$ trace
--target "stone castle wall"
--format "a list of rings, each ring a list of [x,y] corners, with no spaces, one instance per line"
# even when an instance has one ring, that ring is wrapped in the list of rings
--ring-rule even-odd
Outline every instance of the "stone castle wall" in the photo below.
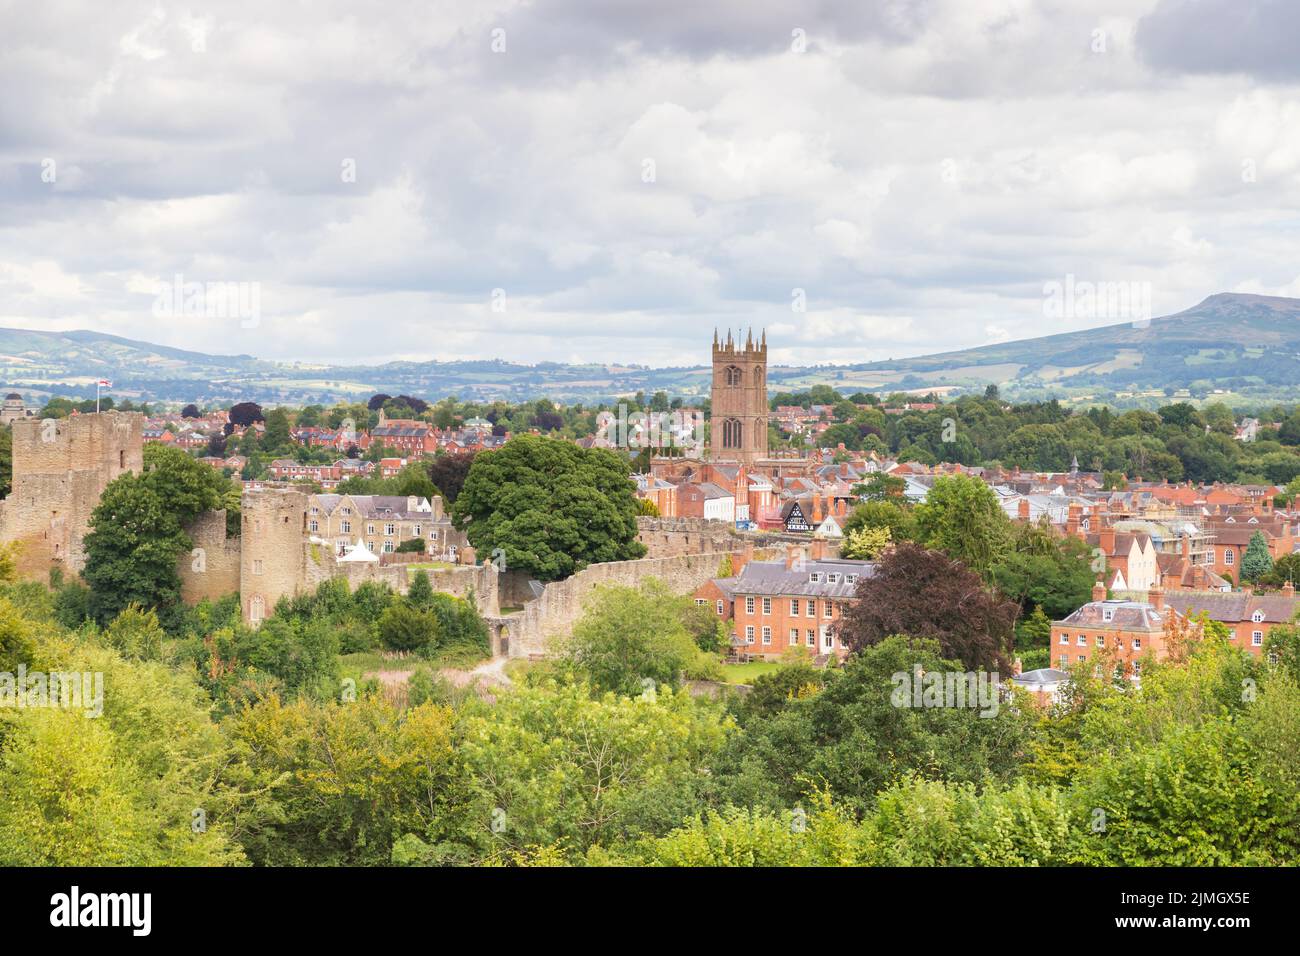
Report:
[[[718,551],[590,565],[567,579],[547,584],[542,597],[528,603],[521,612],[492,622],[499,635],[506,639],[509,657],[542,657],[548,655],[553,640],[567,635],[582,614],[584,601],[601,585],[635,586],[650,578],[661,579],[674,593],[688,594],[710,579],[716,577],[723,558],[728,554],[743,555],[746,551],[738,548],[731,551]],[[755,558],[766,559],[776,554],[770,548],[754,551]]]
[[[143,471],[143,415],[136,412],[109,412],[73,416],[63,419],[21,419],[13,422],[13,487],[0,512],[0,539],[20,543],[19,570],[26,576],[42,576],[56,564],[77,573],[85,566],[84,537],[88,531],[90,517],[108,483],[122,474]]]
[[[241,537],[226,537],[226,509],[202,513],[186,529],[193,543],[191,551],[181,556],[178,563],[182,589],[182,600],[189,604],[195,604],[205,599],[215,600],[240,591],[241,559]]]
[[[250,623],[256,623],[270,616],[281,596],[292,597],[308,589],[306,536],[308,495],[298,489],[270,488],[256,491],[245,491],[241,499],[241,533],[240,593],[244,619]]]
[[[648,517],[638,517],[638,541],[646,546],[648,558],[669,557],[687,554],[732,550],[739,546],[741,535],[728,523],[689,517],[661,518]]]

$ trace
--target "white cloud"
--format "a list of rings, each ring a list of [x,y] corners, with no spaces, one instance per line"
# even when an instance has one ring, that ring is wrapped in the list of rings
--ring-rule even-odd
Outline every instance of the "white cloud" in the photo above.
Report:
[[[53,11],[37,4],[4,24],[6,56],[0,59],[0,263],[0,314],[8,325],[88,327],[201,350],[344,362],[401,356],[701,362],[712,326],[767,325],[773,355],[808,363],[896,357],[1066,330],[1042,327],[1041,285],[1055,279],[1151,282],[1156,313],[1178,311],[1219,290],[1296,290],[1290,211],[1300,202],[1300,120],[1292,86],[1272,76],[1187,73],[1145,62],[1142,24],[1156,0],[935,0],[922,4],[845,5],[667,1],[648,14],[640,5],[399,0],[364,10],[342,0],[322,0],[310,18],[266,2],[231,0],[165,13],[150,0],[85,3]],[[148,311],[154,282],[180,273],[193,280],[261,282],[264,321],[257,330],[157,321]],[[807,52],[790,51],[792,17],[808,31]],[[492,54],[489,30],[507,28],[508,52]],[[492,289],[508,290],[508,313],[487,310]],[[1156,25],[1168,35],[1178,13],[1164,3]],[[42,181],[42,159],[57,160],[57,181]],[[809,311],[791,312],[793,289],[803,289]],[[355,162],[355,182],[340,176],[345,161]]]

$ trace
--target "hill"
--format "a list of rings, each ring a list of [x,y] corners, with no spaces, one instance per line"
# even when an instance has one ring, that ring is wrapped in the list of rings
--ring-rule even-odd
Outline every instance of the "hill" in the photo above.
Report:
[[[772,392],[794,391],[816,384],[829,384],[841,391],[966,390],[997,384],[1007,396],[1029,399],[1054,395],[1065,399],[1137,401],[1179,393],[1248,403],[1300,398],[1300,299],[1220,293],[1183,312],[1138,324],[1128,323],[887,362],[809,367],[773,366],[768,377]],[[0,329],[0,387],[36,397],[92,395],[96,378],[112,378],[116,395],[168,402],[330,402],[367,396],[376,392],[407,393],[435,400],[453,394],[464,400],[552,398],[563,402],[604,400],[641,391],[696,397],[706,396],[710,371],[704,366],[653,368],[631,365],[543,363],[528,365],[497,360],[400,362],[371,366],[317,366],[271,362],[246,355],[221,356],[165,347],[92,331],[52,332]]]

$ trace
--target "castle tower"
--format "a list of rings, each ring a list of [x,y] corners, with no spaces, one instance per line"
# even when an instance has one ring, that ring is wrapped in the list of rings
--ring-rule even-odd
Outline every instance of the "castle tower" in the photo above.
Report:
[[[279,599],[284,596],[295,597],[306,585],[306,543],[308,496],[300,490],[275,488],[245,491],[241,499],[241,524],[240,594],[244,620],[253,626],[271,616]]]
[[[750,331],[743,346],[733,340],[729,329],[725,342],[719,340],[716,331],[712,351],[711,425],[710,438],[711,455],[714,460],[733,461],[748,465],[768,455],[768,408],[766,375],[767,349],[764,331],[758,344],[754,343]]]
[[[0,511],[0,540],[20,542],[19,567],[23,575],[43,575],[54,565],[79,573],[85,565],[84,540],[92,513],[109,482],[121,475],[143,471],[143,417],[142,413],[110,411],[58,419],[21,418],[12,422],[13,481],[11,490]]]

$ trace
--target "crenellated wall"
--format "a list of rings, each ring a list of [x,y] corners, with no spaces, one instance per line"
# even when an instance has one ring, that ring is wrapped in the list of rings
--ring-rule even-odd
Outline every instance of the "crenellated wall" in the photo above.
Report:
[[[601,584],[635,586],[650,578],[661,579],[674,593],[689,594],[706,581],[716,576],[723,557],[728,554],[745,555],[744,549],[723,552],[719,551],[589,565],[566,580],[549,583],[541,597],[526,604],[521,612],[493,621],[494,629],[505,638],[509,657],[542,657],[548,655],[552,639],[567,635],[582,613],[584,600]],[[764,548],[755,550],[754,556],[769,558],[777,552]]]
[[[0,540],[20,543],[19,572],[27,576],[43,576],[56,564],[78,573],[85,564],[84,540],[92,513],[109,482],[127,472],[141,473],[143,466],[143,414],[111,411],[56,419],[18,419],[12,425],[13,465],[12,489],[0,511]]]

